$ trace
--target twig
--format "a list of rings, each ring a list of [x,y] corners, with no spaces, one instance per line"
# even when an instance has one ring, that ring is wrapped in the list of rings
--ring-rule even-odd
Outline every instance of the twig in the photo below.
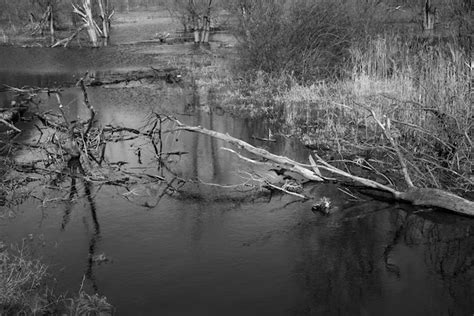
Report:
[[[83,29],[87,26],[85,25],[80,26],[77,30],[73,32],[73,34],[68,37],[58,41],[50,47],[54,48],[60,45],[63,45],[63,47],[67,47],[67,46]]]
[[[396,120],[392,119],[391,121],[398,124],[407,126],[412,128],[417,131],[421,133],[423,133],[431,137],[442,144],[443,145],[447,147],[451,147],[454,145],[450,144],[449,144],[442,140],[438,137],[433,134],[433,132],[426,130],[414,124],[409,123]]]
[[[338,188],[338,190],[351,197],[358,201],[362,200],[362,199],[357,197],[351,193],[349,191],[342,188]]]
[[[78,83],[80,86],[82,90],[84,98],[84,103],[89,110],[90,112],[90,119],[89,119],[87,127],[84,133],[85,137],[88,134],[92,126],[95,115],[96,114],[94,109],[92,105],[91,105],[89,101],[88,96],[84,82],[84,80],[87,76],[88,74],[87,71],[83,78],[80,78],[80,79]]]
[[[368,187],[385,191],[390,192],[396,199],[401,193],[390,187],[369,179],[358,177],[337,168],[331,165],[325,161],[316,154],[314,154],[321,165],[317,166],[321,169],[324,169],[336,174],[349,178],[362,184]]]
[[[387,116],[387,122],[386,126],[380,121],[374,111],[370,108],[364,105],[356,103],[358,105],[369,111],[376,122],[382,130],[386,138],[388,139],[396,153],[398,157],[399,162],[402,168],[402,172],[404,176],[405,181],[409,188],[413,188],[415,187],[409,175],[407,166],[404,158],[400,151],[399,147],[394,139],[391,134],[390,129],[390,120]]]
[[[264,181],[266,185],[277,190],[285,193],[286,194],[298,197],[299,198],[306,200],[310,199],[310,197],[305,196],[305,195],[294,192],[289,191],[285,189],[272,184],[268,181],[266,180]]]
[[[14,130],[19,133],[23,132],[18,128],[12,124],[3,119],[0,118],[0,122],[6,125],[10,128]]]

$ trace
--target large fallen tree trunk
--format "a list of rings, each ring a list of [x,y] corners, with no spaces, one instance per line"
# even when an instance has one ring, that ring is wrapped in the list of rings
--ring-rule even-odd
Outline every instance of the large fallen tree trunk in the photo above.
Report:
[[[275,155],[261,148],[255,147],[239,139],[233,137],[229,135],[206,129],[200,126],[188,126],[175,119],[172,119],[177,125],[176,129],[198,133],[210,136],[227,142],[245,150],[250,153],[269,160],[275,163],[280,164],[287,169],[297,173],[306,178],[313,181],[326,181],[327,178],[323,177],[319,170],[325,170],[333,174],[345,177],[362,185],[362,186],[384,191],[390,193],[394,200],[405,202],[417,206],[436,207],[444,209],[460,214],[470,216],[474,216],[474,202],[463,198],[452,193],[438,189],[426,188],[418,188],[411,185],[407,191],[398,191],[391,187],[384,185],[372,180],[356,176],[331,165],[318,156],[316,163],[310,156],[310,164],[303,164],[292,160],[286,157]]]

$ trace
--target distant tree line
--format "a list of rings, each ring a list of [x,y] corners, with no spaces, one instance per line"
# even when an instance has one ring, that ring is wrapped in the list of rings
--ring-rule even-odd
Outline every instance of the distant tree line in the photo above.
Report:
[[[58,21],[59,24],[67,24],[79,21],[79,19],[72,14],[73,9],[71,4],[79,4],[80,0],[4,0],[0,0],[0,23],[13,23],[11,24],[26,23],[34,19],[39,20],[42,14],[47,10],[48,6],[52,6],[54,11],[59,18]],[[119,11],[125,11],[150,8],[158,6],[164,7],[167,2],[166,0],[109,0],[110,6]],[[96,0],[91,1],[93,6],[97,6],[98,4]]]
[[[54,12],[56,13],[57,19],[55,23],[57,27],[71,22],[72,16],[72,11],[71,0],[17,0],[13,1],[9,0],[0,0],[0,23],[4,24],[7,23],[14,25],[23,25],[29,22],[34,22],[40,20],[42,15],[46,12],[48,6],[52,6]]]

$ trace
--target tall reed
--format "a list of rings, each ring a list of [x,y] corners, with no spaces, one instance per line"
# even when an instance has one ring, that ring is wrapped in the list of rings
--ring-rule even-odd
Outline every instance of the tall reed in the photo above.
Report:
[[[472,141],[474,116],[472,102],[471,72],[469,58],[455,39],[405,37],[398,34],[385,34],[367,38],[352,45],[349,50],[350,60],[344,70],[346,74],[345,78],[337,81],[322,81],[308,86],[294,82],[289,89],[282,89],[274,98],[274,102],[283,108],[282,121],[290,131],[303,134],[309,142],[324,144],[339,151],[354,152],[355,148],[367,148],[387,145],[377,124],[369,116],[368,108],[372,109],[379,118],[390,125],[392,133],[403,148],[418,181],[418,185],[443,187],[454,183],[464,190],[472,189],[473,183],[470,174],[473,167]]]

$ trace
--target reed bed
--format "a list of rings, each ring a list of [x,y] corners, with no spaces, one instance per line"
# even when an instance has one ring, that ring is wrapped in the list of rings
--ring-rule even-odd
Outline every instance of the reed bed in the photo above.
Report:
[[[337,157],[368,157],[377,152],[386,158],[393,156],[388,143],[368,110],[372,110],[388,127],[405,154],[418,186],[445,188],[467,192],[473,189],[473,161],[472,138],[473,134],[472,73],[469,55],[454,38],[430,38],[385,34],[367,38],[352,45],[349,49],[349,59],[343,70],[345,74],[342,78],[303,84],[286,74],[272,75],[258,73],[244,85],[239,93],[248,93],[244,101],[236,99],[240,107],[248,110],[250,104],[252,115],[269,117],[283,126],[282,131],[287,134],[298,134],[309,145],[315,148],[329,148],[338,153]]]

